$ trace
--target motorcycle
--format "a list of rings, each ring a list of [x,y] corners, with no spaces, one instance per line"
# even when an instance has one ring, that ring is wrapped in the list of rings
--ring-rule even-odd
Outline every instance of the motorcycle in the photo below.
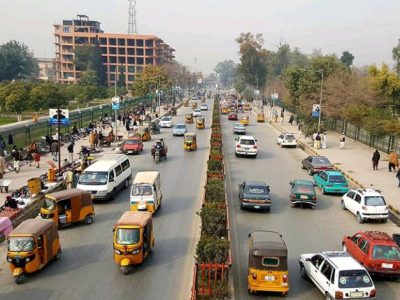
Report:
[[[156,148],[155,151],[154,159],[156,164],[160,162],[161,158],[160,157],[160,153],[161,149],[160,148]]]

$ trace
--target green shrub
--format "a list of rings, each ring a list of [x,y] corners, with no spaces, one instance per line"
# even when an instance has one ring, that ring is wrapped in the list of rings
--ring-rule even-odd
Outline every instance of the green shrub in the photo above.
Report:
[[[209,161],[208,159],[208,170],[211,171],[223,171],[223,163],[221,161],[217,160],[210,159]]]
[[[205,197],[207,202],[217,202],[221,203],[225,202],[225,195],[224,184],[222,180],[216,178],[212,178],[208,180],[206,185],[205,186]]]
[[[201,236],[196,248],[196,258],[198,263],[218,263],[222,264],[227,262],[229,255],[229,241],[223,238],[213,237]]]
[[[202,233],[210,236],[212,235],[220,237],[226,237],[227,234],[226,229],[226,210],[224,206],[219,203],[206,203],[199,214],[201,218],[202,222]]]
[[[222,153],[221,148],[217,148],[212,146],[210,150],[210,156],[218,156],[222,155]]]

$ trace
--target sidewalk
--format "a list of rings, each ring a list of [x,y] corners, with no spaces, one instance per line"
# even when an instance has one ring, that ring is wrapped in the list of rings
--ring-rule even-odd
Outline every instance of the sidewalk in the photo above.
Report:
[[[327,149],[319,149],[313,148],[312,141],[305,138],[299,133],[297,125],[291,125],[288,123],[291,113],[285,111],[284,121],[276,123],[271,122],[271,112],[264,108],[267,119],[271,125],[281,131],[293,133],[298,137],[298,141],[306,145],[319,155],[326,156],[333,164],[356,184],[363,188],[372,187],[381,191],[384,196],[387,203],[397,209],[400,209],[400,203],[399,199],[400,193],[400,188],[398,188],[398,181],[395,176],[396,172],[388,172],[388,167],[387,154],[382,152],[378,170],[374,171],[372,168],[372,156],[375,149],[347,137],[346,136],[345,148],[340,150],[339,145],[340,133],[330,131],[326,132],[327,140]],[[280,108],[275,107],[279,113],[280,115]]]

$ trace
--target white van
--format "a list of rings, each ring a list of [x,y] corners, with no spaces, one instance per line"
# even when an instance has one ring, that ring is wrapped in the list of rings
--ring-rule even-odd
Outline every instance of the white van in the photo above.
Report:
[[[132,184],[131,191],[130,201],[131,211],[148,211],[153,213],[160,207],[162,198],[161,186],[160,175],[158,171],[147,171],[143,172],[138,172],[136,175]]]
[[[84,170],[79,179],[77,188],[90,192],[95,200],[105,200],[116,197],[117,192],[123,188],[129,188],[132,175],[132,169],[128,157],[123,154],[107,154]]]

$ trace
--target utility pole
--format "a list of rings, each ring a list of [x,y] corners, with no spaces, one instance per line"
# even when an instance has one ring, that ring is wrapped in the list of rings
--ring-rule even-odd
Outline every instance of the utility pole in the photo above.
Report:
[[[320,132],[321,118],[321,113],[322,109],[321,108],[323,93],[323,83],[324,77],[324,73],[321,69],[320,74],[321,72],[321,79],[320,94],[320,98],[319,105],[320,109],[318,119],[318,132]]]
[[[115,139],[117,139],[118,134],[118,130],[117,113],[117,109],[114,110],[115,114],[114,112],[115,117],[114,115],[115,121]],[[117,92],[117,87],[119,72],[119,66],[117,63],[117,70],[115,78],[115,96],[113,97],[118,97]]]
[[[60,121],[60,117],[61,113],[60,108],[59,98],[57,98],[57,122],[58,140],[58,166],[59,174],[61,174],[61,135],[60,128],[61,130]]]

